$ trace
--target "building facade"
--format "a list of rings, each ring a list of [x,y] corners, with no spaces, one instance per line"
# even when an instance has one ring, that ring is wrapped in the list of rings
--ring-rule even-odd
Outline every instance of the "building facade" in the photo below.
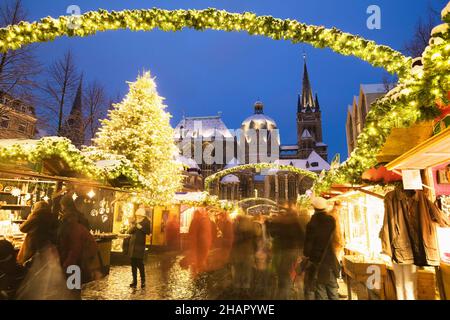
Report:
[[[37,119],[34,107],[23,102],[6,93],[0,92],[0,139],[29,139],[35,137]]]
[[[204,117],[185,117],[176,126],[174,139],[178,146],[182,155],[197,163],[203,178],[220,171],[245,164],[262,163],[271,163],[283,165],[289,165],[302,169],[319,173],[323,170],[329,170],[327,145],[323,142],[322,129],[322,118],[317,93],[314,98],[305,61],[301,93],[298,97],[298,101],[295,109],[297,130],[297,143],[290,145],[281,145],[280,131],[275,121],[264,113],[264,104],[258,100],[253,107],[253,114],[242,121],[240,128],[234,131],[229,129],[222,120],[220,115]],[[217,195],[222,199],[239,201],[244,199],[253,198],[267,199],[279,205],[288,205],[296,202],[298,195],[304,194],[313,184],[312,178],[275,168],[267,170],[242,170],[226,176],[212,184],[210,192]]]
[[[347,109],[346,131],[348,154],[349,156],[357,146],[357,138],[365,126],[366,121],[366,117],[371,108],[372,103],[376,100],[384,96],[387,92],[386,84],[360,84],[359,96],[353,97],[352,105],[349,105]]]

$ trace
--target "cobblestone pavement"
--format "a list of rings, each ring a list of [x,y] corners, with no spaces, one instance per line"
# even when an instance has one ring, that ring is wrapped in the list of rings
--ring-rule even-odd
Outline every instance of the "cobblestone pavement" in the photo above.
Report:
[[[108,276],[98,281],[90,283],[83,288],[82,297],[85,300],[194,300],[239,299],[230,288],[231,286],[231,274],[227,269],[223,269],[203,274],[195,279],[189,271],[182,269],[179,265],[182,256],[171,253],[149,254],[146,259],[146,289],[141,289],[139,284],[137,289],[132,289],[128,286],[131,282],[131,269],[129,265],[123,265],[111,266],[110,273]],[[300,300],[303,299],[301,285],[296,284],[291,298]],[[340,292],[345,292],[345,289],[340,282]],[[268,288],[267,292],[273,294],[275,290]],[[248,299],[262,299],[259,297],[255,297],[249,296]],[[274,298],[269,296],[266,298]]]
[[[147,256],[145,263],[146,267],[146,288],[141,290],[139,281],[137,289],[132,289],[128,286],[132,281],[130,265],[111,266],[110,273],[107,277],[98,281],[90,283],[83,288],[82,294],[82,298],[86,300],[170,300],[187,299],[191,300],[212,299],[217,299],[226,289],[229,284],[228,273],[224,270],[217,271],[213,273],[203,274],[195,279],[191,274],[189,270],[182,269],[179,265],[182,256],[171,254],[153,254]]]

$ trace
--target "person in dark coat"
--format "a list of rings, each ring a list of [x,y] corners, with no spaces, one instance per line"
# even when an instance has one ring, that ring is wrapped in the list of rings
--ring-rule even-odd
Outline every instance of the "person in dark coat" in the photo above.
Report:
[[[61,266],[65,274],[69,266],[78,266],[81,270],[81,282],[84,283],[99,279],[101,276],[98,270],[93,269],[92,265],[98,254],[98,248],[94,238],[86,227],[79,222],[79,217],[75,212],[66,212],[62,218],[58,231],[58,236],[57,245]],[[81,299],[81,290],[74,290],[79,299]]]
[[[130,257],[131,262],[133,282],[130,285],[131,288],[136,288],[137,284],[137,270],[139,269],[140,276],[141,282],[141,288],[145,288],[145,273],[144,260],[146,245],[146,236],[151,234],[151,229],[150,222],[147,217],[146,212],[144,208],[140,208],[136,211],[135,216],[136,218],[130,226],[128,232],[131,236],[129,243],[128,253]]]
[[[56,216],[51,211],[50,205],[46,201],[41,201],[34,204],[32,212],[24,223],[20,227],[20,232],[26,233],[26,237],[17,257],[18,263],[24,265],[27,261],[33,257],[35,253],[47,245],[56,243],[56,231],[58,223]]]
[[[339,263],[335,254],[333,247],[334,234],[336,230],[336,222],[334,218],[326,213],[331,207],[324,198],[318,197],[312,200],[312,204],[315,210],[315,212],[307,226],[306,231],[304,249],[304,256],[308,258],[311,263],[306,271],[305,278],[305,298],[308,300],[339,300],[337,279],[339,276]]]
[[[71,193],[67,193],[63,196],[62,197],[60,201],[60,206],[62,214],[62,215],[66,215],[70,214],[76,217],[76,218],[80,224],[84,226],[87,230],[90,230],[90,224],[88,220],[84,215],[84,214],[77,209],[75,205],[75,203],[73,199],[73,192],[69,192]]]
[[[270,235],[273,239],[273,267],[277,277],[278,288],[277,293],[278,299],[286,300],[290,298],[293,282],[291,278],[291,271],[300,255],[303,243],[304,233],[303,233],[297,213],[294,210],[290,209],[265,222]]]
[[[9,241],[5,240],[0,240],[0,300],[11,300],[15,298],[16,292],[20,286],[26,274],[25,268],[16,262],[16,256],[15,251],[13,245]]]

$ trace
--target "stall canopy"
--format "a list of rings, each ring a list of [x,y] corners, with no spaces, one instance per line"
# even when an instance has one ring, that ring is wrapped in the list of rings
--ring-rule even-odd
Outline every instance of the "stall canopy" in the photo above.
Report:
[[[387,170],[402,169],[423,169],[436,166],[450,161],[450,127],[445,130],[423,142],[402,155],[398,157],[386,165]]]

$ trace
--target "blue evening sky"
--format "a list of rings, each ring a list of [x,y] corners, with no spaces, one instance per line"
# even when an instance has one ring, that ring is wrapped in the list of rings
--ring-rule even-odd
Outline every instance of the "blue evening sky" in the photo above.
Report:
[[[88,80],[97,79],[105,85],[112,96],[127,93],[126,81],[134,80],[140,71],[149,69],[156,78],[160,94],[165,97],[169,112],[173,115],[172,124],[175,125],[184,116],[215,115],[222,111],[224,121],[229,128],[238,128],[244,118],[253,113],[253,103],[260,98],[265,104],[265,113],[277,121],[283,144],[296,143],[296,109],[297,95],[301,89],[302,63],[302,53],[306,51],[313,90],[318,93],[323,115],[324,141],[329,144],[330,159],[336,153],[340,153],[344,159],[347,154],[345,131],[346,110],[354,95],[358,95],[359,83],[381,83],[384,71],[352,57],[341,56],[328,49],[317,49],[305,44],[292,44],[286,41],[276,41],[243,33],[229,33],[213,31],[197,32],[190,29],[175,33],[118,31],[103,33],[87,38],[64,38],[39,46],[39,58],[47,64],[59,57],[69,48],[73,50],[79,68]],[[100,0],[23,0],[32,21],[42,17],[65,15],[68,5],[77,4],[83,12],[100,8],[111,10],[158,7],[167,9],[215,7],[233,12],[251,11],[261,15],[295,19],[305,23],[335,27],[401,50],[405,42],[411,38],[415,26],[420,16],[426,17],[426,10],[429,3],[440,11],[446,4],[446,0],[219,0],[184,0]],[[367,7],[373,4],[380,5],[382,16],[382,30],[370,30],[366,27]]]

